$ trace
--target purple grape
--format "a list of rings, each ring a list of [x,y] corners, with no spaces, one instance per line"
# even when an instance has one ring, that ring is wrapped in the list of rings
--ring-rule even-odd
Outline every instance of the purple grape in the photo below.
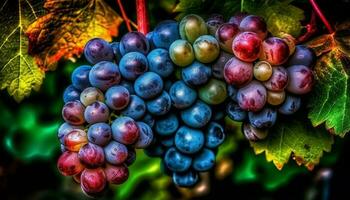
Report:
[[[316,60],[316,56],[314,51],[310,48],[304,45],[297,45],[294,53],[289,59],[288,64],[289,66],[296,65],[303,65],[308,67],[312,67]]]
[[[239,26],[241,22],[244,18],[248,16],[248,14],[244,12],[240,12],[236,14],[229,19],[229,23],[236,24],[238,26]]]
[[[242,127],[242,131],[247,140],[252,141],[256,141],[261,140],[267,137],[268,132],[267,129],[259,129],[254,127],[248,123],[244,123]]]
[[[286,62],[287,61],[290,54],[289,47],[287,43],[282,39],[275,37],[268,37],[262,44],[262,49],[260,57],[260,60],[262,60],[266,61],[272,65],[280,65]]]
[[[297,111],[298,111],[301,106],[301,98],[293,95],[287,95],[285,100],[283,104],[282,104],[278,110],[281,113],[285,115],[289,115],[293,114]]]
[[[230,23],[223,23],[217,30],[215,36],[218,41],[220,46],[223,50],[232,54],[233,53],[232,48],[232,44],[233,40],[235,37],[239,32],[240,31],[237,25]]]
[[[223,80],[224,78],[224,69],[225,65],[233,56],[234,55],[224,52],[226,51],[221,51],[219,56],[217,60],[212,64],[212,74],[215,78]]]
[[[64,91],[63,95],[63,99],[64,103],[66,103],[70,101],[79,100],[80,96],[80,90],[76,89],[73,85],[69,85]]]
[[[117,165],[121,164],[127,159],[128,153],[127,147],[125,145],[115,141],[111,141],[108,145],[104,147],[105,158],[110,164]]]
[[[121,110],[128,106],[130,100],[130,96],[129,92],[126,87],[121,86],[117,85],[119,86],[114,86],[110,88],[107,90],[105,95],[106,99],[106,103],[109,107],[110,108],[114,110]]]
[[[206,22],[207,27],[210,35],[216,36],[215,35],[215,34],[217,30],[220,26],[221,25],[224,23],[224,19],[222,15],[216,14],[212,14],[208,19]]]
[[[277,67],[273,67],[273,72],[271,77],[270,78],[270,79],[263,83],[266,88],[271,91],[278,92],[283,91],[286,87],[288,83],[288,73],[286,69],[284,67],[276,66]]]
[[[107,165],[104,171],[106,175],[107,181],[112,184],[121,184],[125,182],[128,179],[129,175],[129,171],[127,166],[123,164],[121,165],[116,166],[112,165]]]
[[[75,126],[71,125],[66,122],[64,123],[59,127],[57,137],[58,135],[58,138],[61,144],[64,144],[64,137],[70,132],[75,129],[83,129],[83,127],[81,126]]]
[[[231,85],[231,84],[235,86],[241,86],[245,85],[251,81],[253,77],[253,65],[252,63],[244,62],[234,57],[233,57],[225,64],[224,71],[224,77],[226,82]]]
[[[253,80],[253,81],[244,87],[239,89],[237,95],[237,100],[240,107],[244,110],[249,111],[256,112],[262,109],[265,105],[267,97],[267,93],[265,88],[260,82]]]
[[[109,118],[109,110],[106,104],[98,101],[86,107],[84,114],[84,117],[87,123],[92,124],[100,122],[106,122]]]
[[[113,42],[109,45],[112,47],[114,56],[114,61],[115,59],[116,63],[120,63],[119,62],[122,57],[121,53],[120,52],[120,42]]]
[[[130,166],[135,162],[136,158],[136,152],[134,148],[128,148],[128,154],[127,158],[124,163],[128,166]]]
[[[89,80],[89,73],[92,68],[88,65],[83,65],[78,67],[73,71],[73,72],[71,76],[72,85],[79,90],[83,90],[88,87],[91,86]]]
[[[146,56],[138,52],[131,52],[126,54],[122,57],[122,58],[119,63],[119,67],[122,77],[126,79],[127,80],[133,81],[138,77],[143,74],[148,70],[148,62]]]
[[[86,166],[90,168],[94,168],[102,166],[105,162],[105,157],[104,153],[103,148],[97,145],[92,143],[88,143],[81,147],[81,148],[79,151],[78,156],[81,162]]]
[[[136,95],[131,95],[130,97],[130,101],[128,106],[121,112],[124,116],[127,116],[133,118],[134,120],[138,120],[142,118],[145,115],[146,111],[146,106],[145,102],[141,98]]]
[[[96,87],[102,90],[103,91],[107,90],[108,88],[119,83],[121,78],[119,70],[117,65],[112,62],[104,61],[102,61],[94,65],[89,74],[89,80],[92,86]]]
[[[227,116],[231,119],[235,121],[243,122],[247,117],[247,112],[240,107],[236,102],[231,101],[231,102],[228,103],[226,109]]]
[[[248,113],[249,121],[252,126],[256,128],[263,129],[271,128],[275,123],[277,119],[277,112],[275,109],[266,107],[265,108],[258,112],[250,112]]]
[[[88,138],[89,142],[96,144],[100,146],[104,146],[108,144],[112,137],[111,127],[106,123],[98,123],[91,125],[88,130]]]
[[[239,29],[243,32],[246,31],[253,32],[257,33],[259,37],[263,40],[267,35],[267,26],[263,18],[259,16],[251,15],[249,15],[242,20],[239,25]]]
[[[134,89],[133,82],[125,80],[122,80],[119,84],[120,86],[124,86],[129,92],[130,95],[134,95],[135,93]]]
[[[128,117],[119,117],[115,120],[114,120],[111,126],[112,127],[113,139],[123,144],[129,145],[134,143],[138,140],[140,132],[139,128],[137,124],[132,118]]]
[[[120,43],[119,48],[120,46],[120,52],[123,56],[128,53],[131,52],[139,52],[145,55],[147,54],[150,48],[150,47],[149,43],[147,39],[142,33],[133,31],[135,32],[129,32],[122,37]]]
[[[149,146],[151,143],[153,139],[153,132],[150,126],[143,122],[137,122],[137,124],[140,130],[138,139],[134,145],[135,148],[141,148],[143,149]]]
[[[287,91],[291,93],[299,95],[304,94],[305,94],[311,91],[314,83],[314,77],[313,73],[311,69],[303,65],[295,65],[288,68],[287,69],[289,78],[289,82],[287,87]]]
[[[85,121],[84,116],[84,112],[85,108],[83,104],[80,101],[76,100],[75,101],[71,101],[66,103],[63,108],[62,111],[62,116],[64,120],[68,123],[72,125],[80,125],[84,124]]]
[[[84,53],[85,57],[89,63],[94,64],[95,64],[101,61],[113,61],[114,56],[112,47],[111,47],[109,43],[104,40],[100,38],[95,38],[88,41],[84,48]]]

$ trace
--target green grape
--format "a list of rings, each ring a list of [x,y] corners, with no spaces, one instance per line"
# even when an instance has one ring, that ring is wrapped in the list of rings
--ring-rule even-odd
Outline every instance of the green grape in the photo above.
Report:
[[[208,32],[206,24],[204,20],[199,16],[194,14],[192,14],[185,16],[181,21],[179,26],[179,30],[181,38],[188,41],[192,44],[198,37],[202,35],[206,35]]]
[[[254,66],[253,70],[254,76],[257,80],[262,81],[267,81],[272,75],[272,67],[268,62],[264,61],[258,61]]]
[[[220,47],[217,40],[213,36],[209,35],[204,35],[202,36],[201,36],[194,42],[193,47],[195,56],[197,60],[203,63],[209,63],[214,61],[219,55],[220,51]]]
[[[283,103],[285,99],[285,95],[286,96],[284,91],[280,92],[267,91],[267,102],[271,105],[275,105],[273,106],[279,105]]]
[[[85,89],[84,89],[81,94],[80,96],[80,100],[83,105],[86,106],[90,105],[95,102],[97,101],[104,102],[105,98],[104,99],[104,94],[97,88],[93,87],[89,87]]]
[[[193,49],[191,45],[188,41],[179,39],[173,42],[170,47],[169,50],[170,57],[171,59],[176,65],[184,67],[190,64],[194,61],[195,56],[194,55]]]
[[[225,82],[215,79],[210,79],[208,83],[203,86],[199,89],[199,98],[203,101],[207,103],[212,105],[216,105],[221,103],[224,102],[227,97],[227,93],[226,86]]]

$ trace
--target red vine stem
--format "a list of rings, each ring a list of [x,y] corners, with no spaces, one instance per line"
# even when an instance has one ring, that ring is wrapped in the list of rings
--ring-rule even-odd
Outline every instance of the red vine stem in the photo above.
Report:
[[[147,13],[147,9],[146,0],[136,0],[136,5],[137,17],[137,21],[138,31],[144,34],[147,34],[149,31],[149,21]]]
[[[329,33],[333,33],[334,31],[333,27],[331,26],[329,22],[324,15],[322,11],[318,5],[315,0],[309,0],[310,3],[316,13],[323,23],[327,29]]]
[[[132,31],[129,18],[127,16],[122,3],[121,4],[121,0],[117,0],[118,5],[120,9],[122,16],[126,24],[128,31],[130,32]]]
[[[316,20],[316,16],[315,11],[312,10],[310,22],[305,26],[306,30],[305,34],[304,34],[297,38],[297,43],[301,43],[307,41],[317,30]]]

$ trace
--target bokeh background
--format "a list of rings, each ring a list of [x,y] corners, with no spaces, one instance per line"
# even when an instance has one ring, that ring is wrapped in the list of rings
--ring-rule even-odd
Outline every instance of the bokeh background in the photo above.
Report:
[[[236,124],[231,122],[227,140],[220,148],[216,167],[209,173],[202,174],[202,181],[193,189],[179,189],[172,184],[170,178],[164,174],[160,168],[160,160],[156,158],[149,158],[141,151],[137,151],[137,161],[131,166],[129,179],[124,185],[111,187],[106,196],[100,199],[138,199],[142,200],[189,199],[329,199],[348,199],[349,173],[350,165],[347,161],[350,154],[350,137],[341,138],[337,137],[330,153],[325,153],[320,163],[313,171],[309,171],[305,168],[297,166],[294,162],[290,162],[279,172],[272,163],[266,162],[264,155],[255,155],[248,142],[244,140],[242,135]],[[60,152],[59,143],[56,136],[58,127],[62,123],[61,114],[61,109],[63,105],[62,95],[64,88],[70,83],[70,75],[74,68],[85,62],[82,58],[74,63],[69,61],[60,63],[55,72],[48,72],[39,92],[35,92],[28,98],[18,104],[3,90],[0,93],[0,199],[46,200],[67,199],[71,200],[80,199],[89,199],[81,193],[80,186],[70,178],[61,176],[56,167],[56,162]],[[335,1],[319,0],[320,6],[325,9],[325,13],[334,23],[349,16],[350,4],[349,0]],[[151,27],[162,20],[174,18],[176,15],[168,13],[169,7],[176,1],[149,1]],[[125,8],[130,18],[135,19],[135,8],[134,1],[124,1]],[[115,1],[106,1],[113,7],[117,8]],[[125,23],[121,28],[121,35],[126,32]]]

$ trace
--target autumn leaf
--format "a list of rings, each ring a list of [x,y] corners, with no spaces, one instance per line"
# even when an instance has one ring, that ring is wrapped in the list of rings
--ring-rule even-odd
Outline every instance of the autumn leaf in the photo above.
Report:
[[[102,0],[46,0],[44,7],[47,12],[47,14],[39,18],[29,26],[26,32],[29,38],[29,53],[34,56],[36,62],[43,70],[54,70],[58,61],[62,59],[68,59],[73,60],[81,54],[85,45],[90,38],[99,37],[111,42],[113,36],[118,36],[118,28],[122,21],[122,18],[107,4]]]
[[[15,0],[10,2],[10,0],[5,0],[0,6],[0,23],[3,28],[0,33],[0,51],[1,55],[0,60],[0,89],[7,89],[8,92],[18,103],[30,94],[32,89],[39,90],[41,84],[44,77],[44,72],[37,67],[32,57],[28,55],[28,40],[24,32],[29,23],[35,20],[38,15],[40,5],[40,1],[36,1],[24,0]]]

